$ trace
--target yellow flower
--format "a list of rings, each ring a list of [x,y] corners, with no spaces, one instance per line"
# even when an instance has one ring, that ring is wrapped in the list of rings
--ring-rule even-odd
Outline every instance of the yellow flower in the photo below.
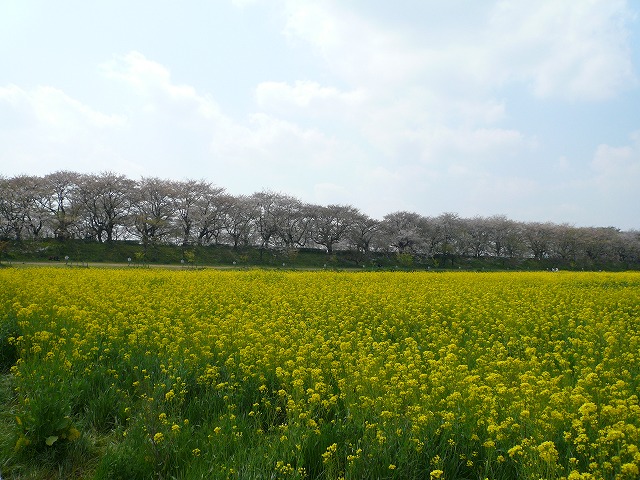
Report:
[[[537,448],[540,457],[544,462],[549,463],[554,463],[558,457],[558,453],[553,442],[547,441],[539,445]]]
[[[327,463],[336,452],[337,450],[337,445],[338,444],[334,443],[333,444],[327,447],[326,451],[322,455],[324,464],[325,463]]]
[[[639,473],[639,469],[637,465],[633,463],[626,463],[622,465],[620,470],[622,475],[627,478],[638,478]]]
[[[79,430],[78,431],[75,427],[71,427],[68,432],[67,437],[68,441],[74,441],[80,438],[81,434]]]
[[[495,443],[493,440],[489,439],[483,443],[483,446],[486,448],[493,448],[495,447]]]
[[[523,455],[523,449],[521,445],[515,445],[515,446],[508,450],[508,455],[513,458],[514,457],[517,455]]]

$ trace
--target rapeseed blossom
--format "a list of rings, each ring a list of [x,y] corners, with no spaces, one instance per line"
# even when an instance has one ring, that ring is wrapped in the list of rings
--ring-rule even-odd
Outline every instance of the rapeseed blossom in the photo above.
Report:
[[[131,270],[0,269],[0,318],[14,323],[5,341],[17,352],[12,371],[17,390],[16,450],[51,447],[79,438],[85,428],[101,431],[119,427],[118,440],[141,449],[158,465],[157,476],[180,476],[173,462],[202,461],[229,475],[247,467],[241,452],[254,452],[255,470],[283,478],[360,478],[368,471],[395,478],[494,478],[554,476],[558,478],[633,478],[638,476],[640,432],[640,275],[636,273],[447,273],[244,272]],[[81,419],[102,398],[104,415]]]

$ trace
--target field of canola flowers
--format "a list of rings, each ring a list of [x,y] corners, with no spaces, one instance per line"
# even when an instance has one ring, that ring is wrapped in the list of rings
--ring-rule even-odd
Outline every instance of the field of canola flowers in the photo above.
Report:
[[[96,457],[90,467],[84,467],[84,478],[292,478],[505,479],[509,478],[638,479],[640,462],[640,273],[374,273],[255,271],[203,271],[40,269],[0,269],[0,315],[4,360],[12,374],[11,435],[0,457],[2,475],[19,475],[24,465],[64,458],[83,445],[85,455]]]

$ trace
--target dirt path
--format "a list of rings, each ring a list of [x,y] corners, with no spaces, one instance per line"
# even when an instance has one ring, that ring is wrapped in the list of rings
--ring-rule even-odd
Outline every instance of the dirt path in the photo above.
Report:
[[[152,268],[183,270],[190,270],[207,268],[226,269],[240,268],[241,267],[223,266],[188,266],[172,264],[145,264],[145,265],[121,263],[89,262],[49,262],[45,261],[41,262],[31,262],[33,261],[21,262],[16,261],[14,262],[3,262],[2,265],[19,268],[26,267],[42,267],[65,268],[133,268]]]

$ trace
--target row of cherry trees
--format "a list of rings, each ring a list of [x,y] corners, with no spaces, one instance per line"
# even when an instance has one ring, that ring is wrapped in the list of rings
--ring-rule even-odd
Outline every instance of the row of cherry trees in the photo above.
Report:
[[[630,264],[640,262],[640,232],[596,227],[580,228],[564,224],[517,222],[502,216],[463,218],[453,213],[444,213],[436,217],[426,217],[414,212],[401,211],[387,214],[382,220],[373,219],[350,205],[314,205],[285,194],[263,191],[247,196],[234,196],[204,180],[169,181],[157,178],[142,178],[136,181],[111,172],[89,175],[66,171],[59,171],[42,177],[32,176],[0,177],[0,238],[11,240],[54,238],[61,240],[84,239],[106,242],[117,240],[136,240],[145,246],[163,243],[186,245],[226,244],[235,247],[251,246],[266,249],[324,248],[328,252],[347,249],[363,252],[390,252],[426,258],[487,257],[533,258],[538,259],[552,258],[567,261],[619,262]]]

